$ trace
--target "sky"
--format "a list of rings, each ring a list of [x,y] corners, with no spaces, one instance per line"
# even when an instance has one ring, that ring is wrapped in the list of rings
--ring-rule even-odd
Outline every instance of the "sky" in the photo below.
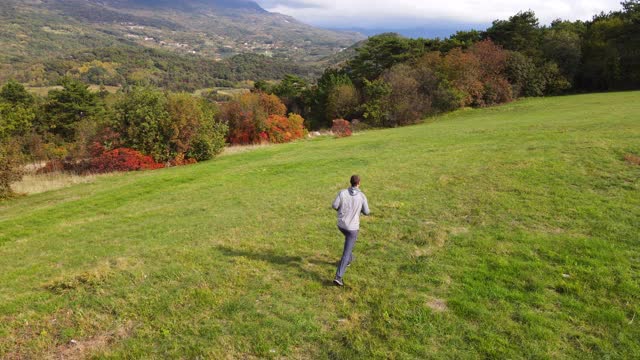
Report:
[[[312,25],[328,28],[371,29],[431,29],[435,32],[443,32],[475,28],[482,30],[488,26],[496,19],[506,19],[521,10],[533,10],[544,25],[558,18],[573,20],[587,20],[599,12],[621,9],[620,0],[529,0],[521,1],[499,0],[446,0],[442,1],[410,0],[256,0],[260,5],[267,10],[292,16],[299,20]]]

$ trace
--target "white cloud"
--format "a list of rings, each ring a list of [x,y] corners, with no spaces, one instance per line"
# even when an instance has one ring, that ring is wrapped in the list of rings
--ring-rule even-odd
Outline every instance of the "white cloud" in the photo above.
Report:
[[[497,0],[492,1],[466,0],[427,1],[413,0],[396,0],[390,1],[370,0],[257,0],[266,10],[290,15],[302,21],[321,26],[360,27],[368,28],[385,26],[408,27],[427,25],[432,22],[440,24],[450,22],[465,24],[487,24],[496,19],[506,19],[521,10],[534,10],[541,22],[546,24],[557,18],[572,20],[587,20],[597,13],[620,8],[620,0],[535,0],[519,1]]]

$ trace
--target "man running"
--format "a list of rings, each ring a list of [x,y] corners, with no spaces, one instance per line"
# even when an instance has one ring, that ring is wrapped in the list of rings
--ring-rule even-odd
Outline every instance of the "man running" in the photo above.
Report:
[[[338,265],[336,276],[333,282],[339,286],[344,286],[343,277],[347,267],[353,260],[352,252],[358,236],[360,221],[360,213],[369,216],[370,212],[367,199],[364,193],[360,191],[360,177],[357,175],[353,175],[350,180],[351,187],[341,191],[337,196],[332,205],[333,209],[337,210],[338,218],[338,227],[345,237],[345,242],[342,257]]]

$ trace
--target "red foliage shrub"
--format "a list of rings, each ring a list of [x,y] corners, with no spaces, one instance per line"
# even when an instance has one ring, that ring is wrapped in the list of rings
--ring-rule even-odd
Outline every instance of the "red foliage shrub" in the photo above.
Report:
[[[100,130],[93,139],[92,143],[89,147],[89,151],[92,157],[98,157],[104,153],[105,151],[120,147],[121,141],[121,136],[119,133],[108,127],[107,127]]]
[[[479,62],[481,73],[481,77],[485,78],[490,77],[497,77],[502,76],[506,68],[507,62],[509,55],[503,48],[497,45],[490,40],[484,40],[473,45],[469,50],[478,60]]]
[[[305,136],[305,129],[303,125],[304,120],[300,115],[294,114],[290,114],[288,118],[280,115],[271,115],[266,122],[266,134],[271,143],[283,143],[302,138]]]
[[[352,132],[351,125],[348,120],[340,119],[336,119],[334,120],[333,121],[332,129],[333,134],[337,137],[348,137],[352,135]]]
[[[508,52],[501,47],[495,44],[490,40],[485,40],[475,44],[470,48],[469,52],[475,56],[479,62],[479,77],[484,85],[484,93],[481,101],[478,105],[491,105],[503,103],[511,101],[513,96],[511,86],[507,80],[505,74],[507,64]]]
[[[269,135],[268,124],[270,116],[278,116],[285,117],[286,111],[286,107],[277,96],[259,92],[257,93],[245,93],[235,100],[227,103],[222,106],[221,117],[229,127],[229,134],[227,140],[233,144],[245,144],[260,143],[266,141],[270,136],[265,137],[262,133]]]
[[[144,155],[137,151],[129,148],[118,148],[103,153],[98,157],[91,160],[91,167],[94,172],[103,173],[117,171],[153,170],[164,167],[164,165],[156,162],[149,156]]]
[[[504,103],[512,101],[512,89],[511,85],[505,78],[496,76],[497,77],[490,77],[485,80],[484,87],[484,95],[483,100],[485,105],[492,105]]]
[[[466,52],[459,48],[450,51],[443,59],[441,70],[446,79],[451,82],[454,88],[464,94],[463,106],[476,105],[482,105],[483,85],[480,79],[481,70],[479,61],[472,53]]]
[[[233,115],[233,122],[229,122],[229,128],[228,141],[232,144],[248,144],[260,142],[260,135],[255,125],[253,113],[241,111]]]

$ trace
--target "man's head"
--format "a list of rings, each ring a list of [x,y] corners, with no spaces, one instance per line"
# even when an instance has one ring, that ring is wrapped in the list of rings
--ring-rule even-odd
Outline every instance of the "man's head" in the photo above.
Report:
[[[351,186],[354,187],[359,187],[361,181],[359,176],[357,175],[353,175],[350,180]]]

